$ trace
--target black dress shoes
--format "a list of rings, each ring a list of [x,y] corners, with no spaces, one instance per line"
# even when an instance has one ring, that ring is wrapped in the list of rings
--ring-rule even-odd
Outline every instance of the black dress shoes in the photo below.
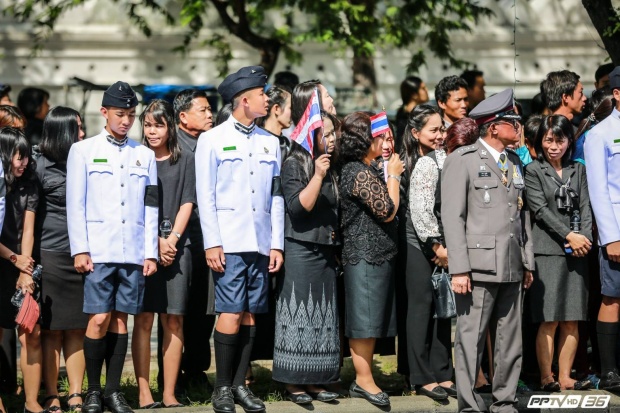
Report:
[[[598,390],[604,390],[612,392],[620,392],[620,377],[616,371],[610,371],[602,376],[598,386]]]
[[[312,398],[318,401],[325,402],[330,402],[338,398],[341,394],[324,390],[317,393],[309,392],[308,391],[308,395]]]
[[[113,393],[109,396],[104,397],[104,403],[107,408],[113,413],[134,413],[134,412],[129,405],[124,397],[122,392],[117,391]]]
[[[258,397],[257,398],[247,386],[243,385],[244,386],[232,386],[232,392],[234,397],[234,401],[238,404],[243,408],[245,412],[249,413],[256,412],[260,412],[265,410],[265,405]]]
[[[555,381],[551,381],[543,385],[541,385],[541,390],[545,392],[560,392],[561,390],[561,386],[559,382]]]
[[[300,393],[293,393],[287,392],[286,398],[296,404],[303,405],[312,403],[313,399],[310,395],[304,392]]]
[[[234,398],[230,386],[221,386],[215,388],[212,394],[211,402],[214,412],[219,413],[234,413],[235,409]]]
[[[449,397],[448,393],[442,387],[438,386],[434,387],[432,390],[428,390],[421,386],[416,386],[415,390],[417,395],[424,395],[436,401],[445,400]]]
[[[455,383],[454,383],[448,387],[444,386],[439,386],[450,396],[456,397],[458,395]]]
[[[103,408],[102,407],[102,395],[100,391],[88,391],[85,396],[81,411],[84,413],[102,413]]]
[[[353,381],[350,387],[349,392],[351,398],[363,398],[372,404],[378,406],[389,406],[390,404],[389,396],[384,392],[380,392],[376,394],[372,394],[363,389],[354,381]]]

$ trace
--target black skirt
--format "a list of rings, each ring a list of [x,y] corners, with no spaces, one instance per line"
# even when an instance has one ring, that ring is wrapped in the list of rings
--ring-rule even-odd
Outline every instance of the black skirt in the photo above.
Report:
[[[192,272],[192,255],[189,246],[178,248],[174,263],[169,266],[163,266],[158,264],[157,272],[151,276],[146,278],[144,297],[143,312],[148,312],[179,315],[185,315],[189,296],[190,275]]]
[[[16,327],[15,320],[17,313],[17,308],[11,304],[11,299],[16,290],[16,283],[19,276],[19,270],[11,263],[7,260],[0,258],[0,327],[8,329],[12,329]]]
[[[273,380],[289,384],[320,384],[331,383],[339,380],[340,362],[340,349],[338,307],[336,300],[336,272],[335,249],[331,247],[285,239],[285,248],[286,254],[284,275],[279,278],[276,309],[275,340],[273,362]]]
[[[83,275],[77,272],[74,267],[74,260],[69,253],[41,250],[41,263],[43,270],[41,285],[42,289],[41,302],[41,327],[46,330],[63,330],[86,329],[88,322],[88,315],[83,313],[84,287]]]

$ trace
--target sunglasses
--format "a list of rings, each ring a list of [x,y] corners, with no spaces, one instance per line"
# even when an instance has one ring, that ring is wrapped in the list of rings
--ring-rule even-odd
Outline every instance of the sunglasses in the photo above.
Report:
[[[519,120],[515,119],[502,119],[495,122],[496,123],[501,123],[508,124],[512,125],[515,130],[518,130],[521,126],[521,124]]]

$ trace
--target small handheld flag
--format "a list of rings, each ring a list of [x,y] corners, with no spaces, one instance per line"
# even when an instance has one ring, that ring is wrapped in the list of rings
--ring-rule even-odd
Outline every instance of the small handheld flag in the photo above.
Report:
[[[291,140],[292,140],[298,143],[312,155],[313,153],[313,132],[317,129],[322,127],[323,123],[320,111],[318,92],[317,88],[315,88],[311,98],[300,120],[291,135]]]
[[[383,111],[374,116],[370,117],[371,123],[371,131],[373,138],[378,136],[391,130],[390,129],[386,112]]]

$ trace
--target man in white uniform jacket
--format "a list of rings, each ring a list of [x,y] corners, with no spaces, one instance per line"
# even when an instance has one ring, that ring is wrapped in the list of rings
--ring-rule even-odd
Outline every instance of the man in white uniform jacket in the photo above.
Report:
[[[104,93],[101,111],[107,124],[100,134],[72,145],[67,162],[67,213],[70,244],[76,270],[85,274],[83,311],[90,315],[84,343],[88,389],[82,409],[84,413],[102,413],[102,395],[108,409],[115,413],[133,412],[120,392],[120,380],[127,350],[127,316],[141,312],[145,278],[155,273],[158,254],[158,206],[157,169],[153,151],[129,139],[127,134],[135,119],[138,101],[134,92],[127,83],[117,82]],[[107,362],[105,394],[101,394],[100,377],[104,358]]]
[[[225,104],[232,102],[233,112],[229,119],[221,125],[202,134],[196,148],[197,197],[207,262],[214,274],[215,292],[215,311],[220,314],[215,327],[214,341],[217,375],[212,400],[214,411],[220,413],[235,412],[235,401],[247,412],[264,411],[264,405],[245,385],[245,374],[248,366],[255,334],[254,314],[267,312],[269,273],[278,272],[283,262],[284,203],[279,183],[280,159],[279,141],[276,137],[255,126],[254,119],[267,115],[268,99],[263,90],[267,79],[261,66],[244,67],[227,77],[218,88]]]

